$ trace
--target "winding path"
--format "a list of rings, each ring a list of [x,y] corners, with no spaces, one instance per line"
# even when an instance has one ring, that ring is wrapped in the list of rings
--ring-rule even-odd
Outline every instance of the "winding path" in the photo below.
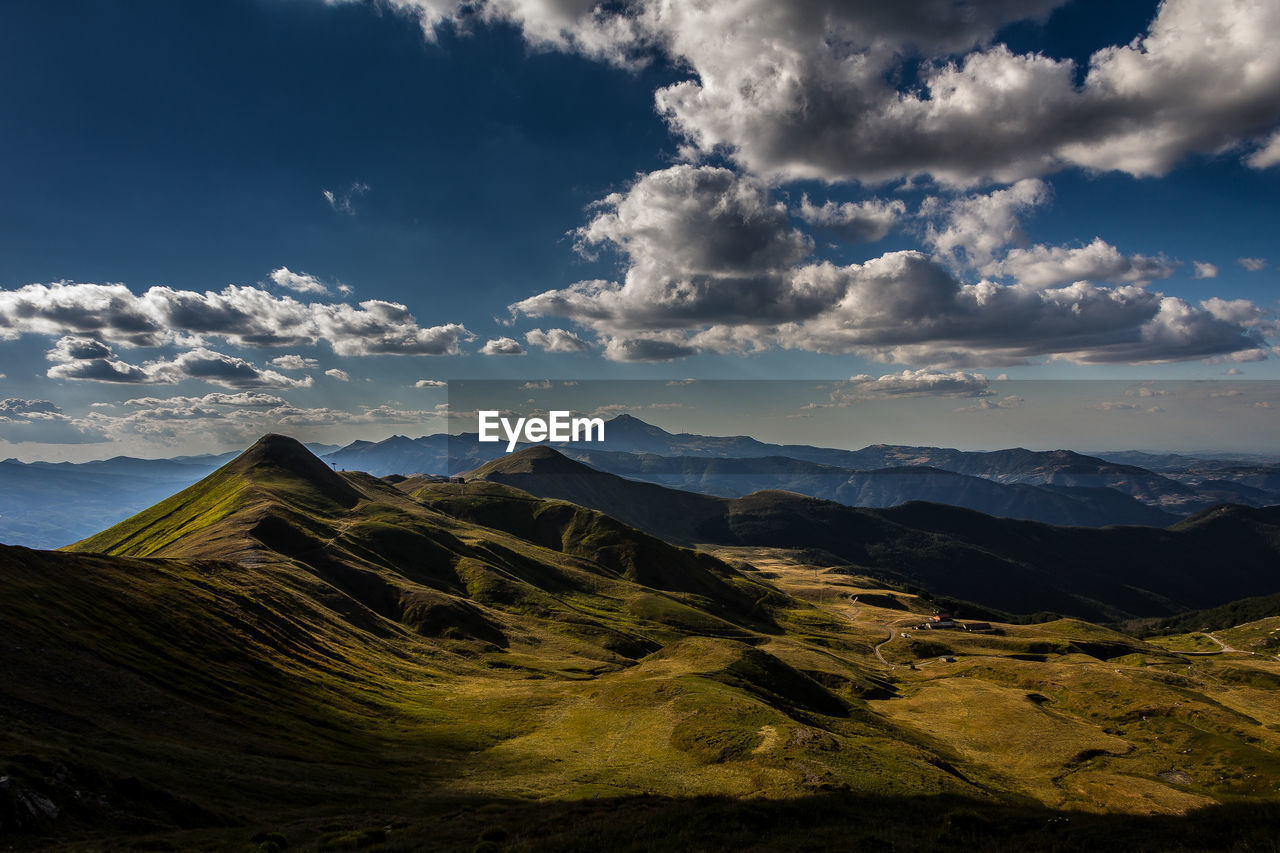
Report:
[[[887,637],[878,643],[873,648],[873,653],[880,663],[888,667],[893,668],[894,666],[887,661],[882,654],[881,649],[893,640],[899,623],[895,623],[887,627]],[[847,614],[847,618],[852,622],[859,613],[861,608],[858,605],[858,596],[853,596],[850,601],[851,612]]]
[[[881,649],[887,644],[892,641],[895,635],[895,628],[891,625],[888,629],[888,637],[874,646],[873,651],[875,656],[880,662],[886,666],[891,666],[887,660],[882,656]]]
[[[1239,650],[1232,648],[1213,635],[1207,632],[1197,632],[1202,636],[1207,637],[1220,647],[1216,649],[1207,651],[1187,651],[1178,653],[1187,656],[1208,656],[1219,655],[1228,652],[1238,652]]]

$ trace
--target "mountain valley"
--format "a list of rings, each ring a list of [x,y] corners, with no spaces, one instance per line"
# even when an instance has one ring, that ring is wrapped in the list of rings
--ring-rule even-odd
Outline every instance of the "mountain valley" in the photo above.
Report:
[[[1280,718],[1270,710],[1280,671],[1264,622],[1213,633],[1231,647],[1204,654],[1196,633],[1140,637],[1076,618],[1006,616],[980,583],[953,597],[885,570],[889,556],[859,563],[817,542],[765,542],[799,520],[854,514],[832,526],[851,542],[897,541],[896,560],[929,548],[945,566],[966,548],[1009,563],[992,538],[1014,524],[1030,547],[1058,529],[922,504],[868,511],[770,492],[731,501],[634,483],[617,493],[615,479],[545,449],[514,454],[459,481],[335,472],[292,439],[269,436],[206,478],[131,518],[58,552],[0,548],[0,653],[7,676],[0,688],[0,832],[22,846],[241,849],[389,849],[587,849],[608,837],[616,848],[779,849],[791,832],[909,850],[958,841],[994,849],[1079,845],[1102,836],[1133,849],[1168,849],[1190,837],[1244,845],[1277,827]],[[1274,547],[1272,518],[1237,509],[1195,522]],[[499,476],[551,464],[543,480],[581,481],[576,502],[538,496]],[[684,516],[687,548],[646,533]],[[945,607],[976,630],[921,630]],[[1225,600],[1235,590],[1218,570],[1198,585]],[[738,504],[726,517],[733,541],[700,538]],[[627,500],[650,514],[624,519]],[[592,505],[618,500],[617,516]],[[952,537],[959,516],[971,536]],[[1119,597],[1096,607],[1124,611]]]

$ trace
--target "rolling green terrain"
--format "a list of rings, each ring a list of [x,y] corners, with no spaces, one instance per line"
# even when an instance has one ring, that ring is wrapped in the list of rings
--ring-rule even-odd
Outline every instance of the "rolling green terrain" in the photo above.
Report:
[[[935,611],[929,600],[843,566],[838,571],[793,549],[736,544],[693,550],[676,547],[595,510],[484,480],[456,483],[333,472],[293,440],[271,435],[200,483],[63,552],[0,549],[0,842],[71,849],[382,849],[386,850],[923,849],[948,842],[988,849],[1256,849],[1280,827],[1280,661],[1253,649],[1192,656],[1072,618],[972,632],[912,630]]]

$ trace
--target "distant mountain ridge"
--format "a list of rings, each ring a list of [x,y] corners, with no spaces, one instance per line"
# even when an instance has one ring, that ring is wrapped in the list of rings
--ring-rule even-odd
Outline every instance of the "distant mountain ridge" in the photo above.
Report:
[[[855,508],[790,492],[762,491],[732,499],[692,493],[627,479],[589,467],[547,447],[533,447],[493,461],[467,473],[466,478],[506,484],[538,496],[566,500],[595,509],[669,541],[821,549],[850,564],[850,570],[895,579],[1014,612],[1048,610],[1104,621],[1137,616],[1165,615],[1271,592],[1280,585],[1280,507],[1261,509],[1221,505],[1178,523],[1167,531],[1135,526],[1092,530],[997,518],[960,508],[914,501],[886,509]],[[1232,554],[1230,563],[1222,562],[1222,553]]]
[[[1189,483],[1133,465],[1117,463],[1067,450],[1035,451],[1019,448],[982,452],[933,447],[875,445],[856,450],[765,443],[748,436],[721,437],[669,432],[626,413],[607,421],[604,443],[556,445],[561,452],[614,473],[694,491],[733,496],[764,488],[789,489],[858,506],[880,506],[912,500],[939,501],[1008,517],[1089,526],[1122,523],[1161,526],[1224,501],[1260,506],[1280,503],[1280,472],[1272,479],[1266,471],[1256,471],[1252,480],[1242,471],[1227,479]],[[357,442],[324,458],[337,466],[378,474],[447,474],[473,468],[502,455],[504,446],[478,443],[476,434],[453,436],[439,434],[412,439],[401,435],[377,443]],[[915,477],[901,469],[927,468],[1016,488],[1001,490],[982,484],[943,476]],[[848,481],[843,483],[821,477],[804,463],[828,467],[826,474]],[[733,481],[730,474],[755,475]]]

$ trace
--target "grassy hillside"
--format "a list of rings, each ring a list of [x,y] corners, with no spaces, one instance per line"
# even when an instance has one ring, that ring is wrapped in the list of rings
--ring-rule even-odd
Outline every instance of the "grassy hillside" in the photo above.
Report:
[[[1238,600],[1216,607],[1191,612],[1159,620],[1147,625],[1142,626],[1141,633],[1145,635],[1173,634],[1197,631],[1216,631],[1272,617],[1280,617],[1280,594]]]
[[[287,440],[270,437],[199,485],[62,553],[0,547],[0,834],[13,844],[64,848],[381,850],[796,849],[796,842],[910,849],[957,843],[988,848],[1096,846],[1113,837],[1132,849],[1175,849],[1189,837],[1251,844],[1275,826],[1280,717],[1266,709],[1280,662],[1242,653],[1192,658],[1074,619],[1031,625],[994,624],[986,633],[911,630],[935,611],[929,601],[846,569],[836,573],[792,550],[737,546],[706,554],[677,548],[592,510],[483,481],[454,484],[333,472]],[[1143,816],[1188,814],[1176,823]]]

